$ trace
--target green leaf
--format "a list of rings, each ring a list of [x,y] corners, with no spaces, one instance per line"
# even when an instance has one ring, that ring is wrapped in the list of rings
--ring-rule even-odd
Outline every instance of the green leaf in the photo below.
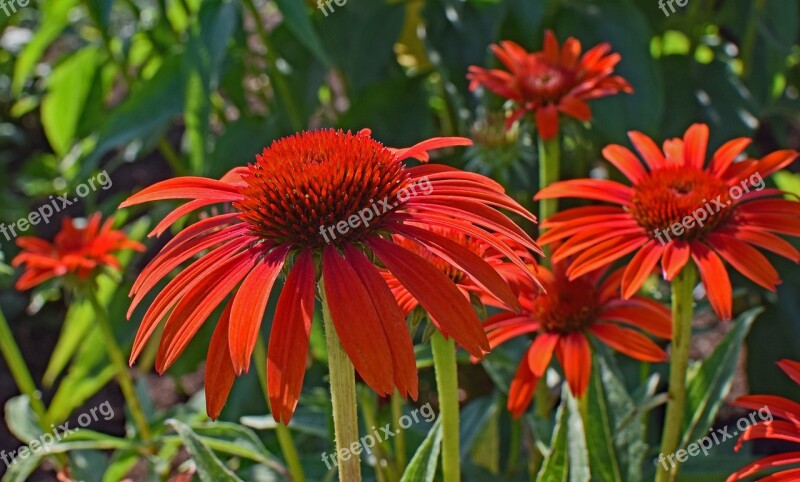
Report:
[[[173,428],[178,434],[197,467],[199,477],[204,482],[225,482],[229,481],[238,482],[242,482],[240,478],[226,466],[214,453],[209,447],[189,426],[178,420],[174,419],[169,419],[165,423]]]
[[[29,399],[27,395],[19,395],[8,400],[5,405],[5,418],[6,424],[10,432],[22,442],[27,443],[39,437],[42,433],[41,427],[37,418],[30,405]]]
[[[567,422],[568,426],[567,430],[568,434],[568,454],[569,478],[570,482],[590,482],[590,472],[589,457],[583,421],[577,401],[566,389],[567,394],[567,402],[569,413]]]
[[[48,81],[48,91],[42,99],[41,112],[41,121],[49,142],[58,156],[64,156],[70,148],[73,140],[93,82],[87,80],[93,78],[96,70],[101,61],[101,51],[92,47],[87,47],[79,51],[60,64],[53,70],[52,75]]]
[[[215,422],[213,423],[191,425],[194,432],[214,450],[255,461],[278,471],[283,471],[284,469],[276,456],[270,453],[255,433],[251,430],[235,423]]]
[[[297,40],[304,45],[323,63],[327,66],[331,64],[330,60],[317,33],[313,28],[305,3],[294,0],[276,0],[275,2],[283,17],[288,27],[294,34]]]
[[[20,54],[14,66],[14,72],[12,86],[12,92],[15,96],[19,96],[25,83],[33,71],[37,63],[50,45],[60,34],[69,23],[69,13],[78,2],[77,0],[63,0],[51,2],[43,2],[41,6],[41,21],[33,37]]]
[[[714,351],[696,370],[692,370],[688,376],[684,434],[679,448],[684,448],[690,443],[703,437],[713,422],[721,405],[730,389],[743,343],[749,332],[756,317],[763,312],[763,308],[759,307],[748,310],[741,314],[737,319],[732,329]]]
[[[441,445],[442,434],[441,425],[441,419],[437,419],[423,442],[419,447],[407,467],[399,482],[432,482],[435,477]]]
[[[617,433],[617,428],[613,421],[623,414],[617,413],[617,417],[612,416],[611,410],[619,411],[621,407],[617,404],[621,401],[623,405],[627,405],[629,410],[633,407],[630,398],[622,385],[608,368],[604,361],[598,359],[600,355],[595,355],[595,359],[587,395],[589,402],[589,407],[586,430],[587,442],[592,449],[589,454],[592,475],[599,480],[628,480],[623,478],[617,451],[617,444],[608,442],[614,440]],[[613,399],[616,403],[608,403]],[[611,392],[607,397],[606,392]]]
[[[568,437],[569,409],[566,398],[569,396],[566,389],[561,393],[563,393],[562,401],[556,413],[556,423],[553,433],[550,450],[537,477],[536,482],[566,482],[568,479],[568,467],[567,460],[568,454],[567,441]]]
[[[550,450],[537,477],[536,482],[586,482],[590,481],[589,458],[582,418],[577,400],[572,396],[565,383],[562,392],[562,401],[556,413],[556,424],[553,431],[551,446]]]

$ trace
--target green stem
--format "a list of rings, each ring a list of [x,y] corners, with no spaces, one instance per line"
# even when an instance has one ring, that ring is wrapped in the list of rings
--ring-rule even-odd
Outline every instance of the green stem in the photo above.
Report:
[[[105,307],[100,303],[94,289],[87,289],[86,292],[101,329],[109,358],[116,371],[116,377],[124,398],[131,413],[132,418],[142,440],[149,441],[152,435],[148,421],[140,404],[134,386],[134,382],[122,351],[117,341]]]
[[[545,140],[540,137],[538,142],[539,180],[539,189],[541,190],[558,181],[560,177],[560,142],[558,136],[548,140]],[[538,223],[542,222],[556,213],[558,209],[558,203],[557,199],[543,199],[539,201],[539,216]],[[540,234],[544,231],[540,230]]]
[[[46,426],[46,409],[40,397],[40,394],[34,382],[30,372],[15,340],[3,312],[0,309],[0,351],[7,363],[11,374],[20,392],[28,397],[31,407],[38,417],[39,421],[45,431],[50,430]]]
[[[281,451],[286,460],[287,466],[293,482],[305,482],[305,475],[300,461],[299,454],[290,431],[286,424],[278,423],[275,429]],[[266,373],[266,360],[267,352],[265,344],[261,336],[258,336],[254,352],[254,354],[257,376],[263,392],[266,403],[271,413],[269,394]]]
[[[274,85],[277,92],[277,96],[283,104],[288,114],[292,127],[296,131],[301,131],[304,127],[304,123],[299,110],[294,102],[295,96],[293,96],[283,75],[277,67],[277,63],[278,57],[272,44],[267,31],[262,22],[257,8],[252,0],[244,0],[245,6],[250,12],[253,17],[254,23],[258,34],[266,50],[266,55],[268,63],[268,69],[270,73],[270,78]]]
[[[395,435],[394,439],[395,453],[395,463],[397,472],[401,474],[405,472],[407,463],[405,437],[404,431],[400,425],[400,419],[403,414],[403,398],[396,389],[391,398],[391,409],[393,429]]]
[[[459,426],[459,406],[456,350],[454,341],[445,339],[439,331],[434,331],[431,341],[442,422],[442,453],[444,482],[460,482],[460,456],[459,441],[460,437]]]
[[[672,296],[673,336],[670,363],[669,396],[661,446],[661,454],[668,457],[677,451],[682,433],[686,401],[686,377],[688,365],[692,330],[693,305],[692,292],[696,282],[697,274],[694,264],[688,263],[672,282]],[[669,482],[674,480],[679,470],[679,463],[665,471],[663,464],[658,466],[656,477],[656,482]]]
[[[741,57],[743,65],[743,70],[742,75],[744,79],[748,79],[752,73],[753,65],[753,58],[757,37],[757,33],[758,25],[761,20],[761,14],[765,4],[765,0],[754,0],[752,12],[742,40]]]
[[[371,449],[375,457],[376,461],[374,468],[377,482],[396,482],[398,478],[391,460],[390,460],[387,440],[384,439],[379,442]],[[378,424],[377,405],[376,394],[369,387],[363,386],[358,386],[358,393],[365,426],[369,432],[371,426],[374,431]]]
[[[333,325],[325,294],[324,281],[321,280],[319,288],[322,304],[323,319],[327,345],[331,395],[332,400],[336,450],[338,455],[344,450],[351,455],[346,459],[341,456],[337,457],[339,473],[340,482],[361,482],[360,457],[349,449],[350,445],[358,443],[358,428],[355,374],[353,365],[343,348]]]

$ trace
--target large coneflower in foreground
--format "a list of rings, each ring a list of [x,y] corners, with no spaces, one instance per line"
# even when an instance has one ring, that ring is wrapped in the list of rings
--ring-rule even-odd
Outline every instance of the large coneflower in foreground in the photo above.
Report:
[[[631,141],[644,160],[644,164],[628,149],[619,145],[609,145],[602,154],[630,180],[632,187],[608,180],[582,179],[559,182],[538,193],[535,199],[574,197],[611,203],[611,206],[596,206],[568,209],[542,224],[549,231],[539,239],[542,245],[565,240],[553,255],[554,259],[576,257],[567,272],[569,278],[576,278],[633,253],[622,280],[622,297],[629,298],[639,289],[655,267],[660,265],[665,279],[671,280],[692,260],[696,263],[711,305],[723,320],[731,317],[732,289],[723,261],[760,286],[773,291],[780,280],[777,272],[766,258],[756,248],[768,250],[796,262],[800,260],[800,253],[778,235],[800,236],[800,203],[784,199],[781,190],[764,188],[764,178],[794,162],[799,154],[793,150],[779,150],[759,160],[734,161],[750,143],[746,138],[735,139],[722,145],[706,164],[706,151],[709,131],[707,125],[695,124],[688,129],[683,139],[667,140],[661,150],[650,138],[638,132],[630,132]]]
[[[614,74],[614,68],[621,59],[621,55],[611,52],[610,44],[604,42],[590,49],[582,55],[580,41],[570,36],[561,47],[554,33],[547,29],[542,51],[528,52],[514,41],[504,41],[490,48],[508,70],[492,69],[470,66],[468,76],[471,91],[482,86],[499,95],[515,102],[518,106],[507,122],[507,127],[528,112],[534,114],[538,132],[543,140],[553,139],[558,133],[560,112],[585,122],[591,119],[591,110],[585,101],[622,92],[633,92],[625,79]]]
[[[537,382],[544,374],[554,355],[557,359],[572,393],[578,397],[583,396],[588,386],[592,367],[590,336],[618,351],[635,359],[648,362],[667,361],[667,353],[641,332],[665,339],[671,337],[671,320],[669,310],[658,302],[641,296],[635,296],[627,300],[620,298],[619,293],[622,271],[618,270],[605,277],[606,269],[601,269],[574,279],[569,279],[564,272],[566,267],[564,262],[555,264],[553,271],[540,267],[537,276],[545,291],[520,276],[517,284],[519,300],[523,308],[521,313],[503,312],[490,316],[485,323],[491,348],[520,336],[534,336],[533,340],[520,363],[509,390],[508,408],[514,417],[520,417],[531,404]]]
[[[33,236],[20,237],[15,241],[22,250],[12,261],[13,267],[24,266],[26,270],[14,286],[21,291],[28,290],[50,279],[58,278],[78,283],[90,280],[103,269],[107,267],[119,270],[120,266],[115,256],[116,251],[129,249],[143,251],[145,247],[137,242],[130,240],[124,232],[113,229],[114,219],[110,217],[103,223],[100,213],[94,213],[87,221],[85,225],[79,226],[73,219],[68,217],[63,220],[62,226],[52,242]]]
[[[440,325],[441,329],[473,355],[481,358],[490,348],[476,313],[452,281],[426,259],[391,241],[390,233],[404,234],[433,249],[511,306],[517,301],[500,276],[484,261],[428,231],[425,226],[441,226],[481,239],[519,264],[525,264],[494,232],[531,249],[538,249],[529,236],[495,208],[503,208],[533,221],[533,216],[506,195],[501,186],[487,178],[438,164],[406,168],[402,161],[409,158],[427,160],[427,150],[471,144],[463,138],[435,138],[406,149],[388,149],[378,142],[365,130],[355,134],[331,130],[300,133],[274,142],[248,167],[235,170],[221,180],[187,177],[160,182],[130,197],[122,207],[163,199],[188,199],[156,229],[162,232],[170,223],[195,210],[213,204],[225,204],[230,211],[192,224],[176,235],[142,273],[133,287],[131,312],[164,276],[197,254],[206,253],[182,271],[159,293],[146,313],[134,343],[131,360],[135,360],[159,323],[167,318],[155,367],[163,373],[177,358],[203,323],[228,298],[209,348],[206,382],[209,415],[216,417],[223,406],[235,376],[247,370],[273,284],[282,270],[288,273],[277,303],[268,346],[269,396],[276,421],[289,422],[301,391],[306,361],[310,325],[314,311],[316,280],[320,278],[335,332],[349,358],[365,382],[380,395],[392,393],[395,387],[404,395],[417,396],[416,367],[412,343],[400,308],[372,259],[390,271]]]
[[[744,442],[757,439],[766,439],[781,440],[800,444],[800,403],[795,402],[781,397],[770,395],[749,395],[738,398],[733,404],[753,411],[758,411],[763,423],[751,424],[741,435],[735,449],[738,453]],[[792,482],[800,480],[800,451],[794,451],[788,453],[773,455],[749,464],[733,474],[726,481],[733,482],[747,479],[762,471],[778,469],[785,469],[760,479],[763,482]],[[800,384],[800,362],[788,360],[782,360],[778,364],[783,371],[796,383]],[[769,411],[770,417],[768,422],[763,420],[761,412],[766,407]]]

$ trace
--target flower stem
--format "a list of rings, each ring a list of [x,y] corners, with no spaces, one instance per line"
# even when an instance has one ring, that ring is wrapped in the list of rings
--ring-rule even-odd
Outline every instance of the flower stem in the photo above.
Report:
[[[134,386],[134,382],[122,352],[116,338],[106,308],[99,302],[94,289],[86,289],[88,299],[92,306],[101,329],[109,358],[116,371],[116,377],[122,393],[130,411],[134,423],[142,440],[147,441],[151,440],[151,432],[149,424],[139,401]]]
[[[686,402],[686,377],[688,365],[692,331],[693,305],[692,292],[696,282],[697,274],[695,266],[690,262],[682,270],[672,282],[673,337],[670,363],[669,396],[660,453],[667,457],[678,450],[683,427],[683,420]],[[662,464],[657,467],[656,482],[666,482],[675,480],[679,467],[676,463],[669,471]]]
[[[329,308],[326,299],[323,280],[319,285],[322,302],[323,319],[326,336],[330,382],[333,412],[336,449],[339,454],[344,449],[348,450],[352,443],[358,443],[357,401],[356,396],[355,373],[353,365],[343,348],[333,325]],[[360,457],[352,452],[346,461],[344,457],[337,457],[340,482],[361,482]]]
[[[539,160],[539,189],[541,190],[558,181],[560,177],[560,144],[559,137],[557,136],[549,140],[545,140],[540,137],[538,142]],[[543,199],[539,201],[539,217],[538,222],[540,223],[555,214],[558,209],[558,199]]]
[[[438,395],[442,420],[442,457],[444,482],[460,482],[460,456],[459,442],[460,438],[459,425],[459,407],[456,350],[454,341],[445,339],[439,331],[435,331],[431,339]]]
[[[3,312],[0,309],[0,352],[8,365],[9,370],[20,392],[28,397],[31,407],[38,417],[40,425],[47,431],[46,422],[46,409],[42,401],[38,390],[34,382],[30,372],[15,340]]]
[[[405,436],[404,430],[399,426],[402,415],[403,407],[403,398],[396,389],[391,398],[391,412],[392,416],[393,430],[396,434],[394,438],[395,454],[395,464],[398,473],[403,474],[407,464]]]
[[[305,482],[306,480],[298,452],[291,433],[288,427],[282,423],[278,423],[275,428],[277,439],[283,455],[286,460],[288,470],[293,482]],[[262,389],[267,406],[271,411],[266,372],[266,360],[267,352],[265,344],[261,336],[258,336],[254,352],[254,354],[257,376]]]

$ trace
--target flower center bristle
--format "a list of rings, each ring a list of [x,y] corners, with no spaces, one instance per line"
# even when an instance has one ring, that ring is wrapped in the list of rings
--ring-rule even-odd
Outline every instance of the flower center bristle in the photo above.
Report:
[[[728,185],[720,179],[704,171],[683,167],[674,167],[653,171],[635,186],[631,212],[638,223],[646,229],[649,235],[653,238],[656,231],[669,233],[671,237],[684,240],[691,240],[713,230],[727,220],[733,214],[732,203]],[[676,224],[682,226],[683,233],[679,235],[670,227]],[[687,216],[693,218],[693,227],[688,228],[684,220]],[[703,220],[703,226],[698,225],[694,216],[697,212]],[[698,211],[705,211],[705,216]]]
[[[573,74],[556,66],[550,66],[537,58],[529,67],[527,72],[522,81],[521,87],[527,98],[536,101],[546,101],[555,100],[559,98],[568,91],[572,83],[572,78]]]
[[[410,183],[408,174],[396,155],[366,134],[344,132],[340,130],[320,130],[311,132],[305,132],[278,140],[257,157],[256,163],[249,166],[250,173],[243,178],[247,185],[241,190],[245,198],[235,205],[241,212],[241,219],[249,223],[254,234],[270,241],[310,248],[351,241],[380,228],[381,223],[396,209],[397,193]],[[354,214],[359,219],[348,222]]]
[[[540,321],[543,331],[564,334],[583,331],[596,320],[600,307],[595,287],[587,280],[580,278],[570,282],[565,278],[558,278],[555,282],[546,287],[548,294],[537,297],[533,305],[533,312],[536,318]]]

